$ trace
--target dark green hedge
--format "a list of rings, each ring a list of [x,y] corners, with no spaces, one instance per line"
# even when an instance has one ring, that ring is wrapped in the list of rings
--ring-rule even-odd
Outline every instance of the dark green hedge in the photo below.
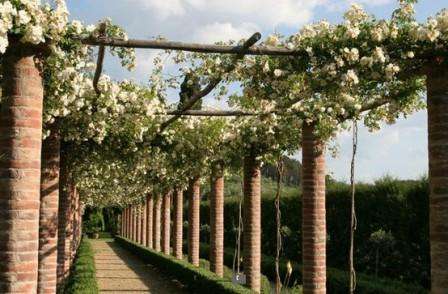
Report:
[[[378,271],[379,277],[385,277],[402,281],[406,283],[417,283],[429,289],[430,261],[429,257],[428,190],[427,180],[413,181],[401,181],[385,178],[373,184],[358,184],[356,193],[358,225],[355,240],[355,264],[357,271],[371,275],[375,274],[375,257],[377,248],[379,248],[379,260]],[[326,207],[327,211],[327,264],[332,267],[342,269],[347,267],[349,240],[350,187],[345,184],[334,183],[328,186]],[[286,259],[300,262],[302,253],[301,240],[301,203],[299,188],[296,195],[282,197],[281,202],[283,246],[282,256]],[[276,236],[275,217],[275,208],[273,196],[263,191],[262,208],[262,252],[269,256],[274,256],[276,249],[276,240],[272,236]],[[238,217],[238,203],[235,198],[227,193],[225,207],[225,241],[227,247],[234,247]],[[208,243],[209,206],[208,201],[203,201],[201,205],[201,220],[202,224],[201,241]],[[393,238],[393,242],[387,246],[378,246],[370,239],[371,234],[381,229],[390,233]]]
[[[429,292],[420,286],[414,285],[408,285],[400,282],[387,279],[375,279],[374,277],[362,274],[358,274],[358,278],[357,293],[376,294],[397,294],[414,293],[416,294],[423,293]],[[327,293],[348,293],[349,278],[347,272],[333,268],[327,268]],[[271,281],[275,281],[275,258],[266,255],[262,255],[261,268],[262,273],[268,277]],[[302,268],[298,263],[292,262],[293,271],[290,280],[289,287],[300,285],[302,278]],[[224,262],[227,266],[231,267],[233,263],[234,250],[231,248],[225,248],[224,253]],[[209,245],[201,242],[200,251],[201,258],[208,258],[209,254]],[[282,278],[285,277],[287,271],[286,267],[287,261],[281,259],[280,264],[280,274]]]
[[[65,288],[59,292],[70,294],[95,294],[99,293],[98,286],[96,278],[96,274],[94,258],[94,253],[91,245],[87,238],[83,238],[80,244],[74,263],[71,268],[70,275],[65,285]]]
[[[182,284],[186,285],[191,293],[204,293],[208,294],[212,293],[233,294],[253,293],[251,290],[242,286],[233,284],[232,282],[224,278],[220,278],[210,271],[200,267],[196,267],[185,261],[176,259],[176,258],[159,253],[131,241],[122,237],[116,236],[115,239],[119,245],[131,251],[145,261],[157,267],[161,270],[179,280]]]

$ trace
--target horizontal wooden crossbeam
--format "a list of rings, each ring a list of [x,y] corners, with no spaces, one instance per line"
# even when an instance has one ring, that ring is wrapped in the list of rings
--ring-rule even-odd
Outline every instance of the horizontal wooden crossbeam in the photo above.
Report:
[[[166,113],[163,113],[163,115],[169,115],[190,116],[201,116],[205,117],[210,116],[220,117],[245,116],[254,116],[266,114],[267,113],[260,113],[248,112],[236,110],[192,110],[182,111],[179,110],[175,111],[170,111]]]
[[[81,40],[82,43],[86,45],[98,46],[121,47],[129,48],[148,49],[177,50],[202,53],[240,54],[247,55],[262,55],[285,56],[290,56],[306,54],[306,52],[299,51],[286,48],[280,48],[269,46],[253,46],[249,48],[242,46],[222,45],[206,44],[190,43],[162,40],[149,40],[131,39],[127,40],[110,38],[98,38],[93,36]]]

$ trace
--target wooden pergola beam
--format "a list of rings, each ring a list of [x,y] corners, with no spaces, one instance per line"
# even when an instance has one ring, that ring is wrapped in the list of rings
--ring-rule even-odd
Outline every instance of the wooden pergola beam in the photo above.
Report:
[[[180,111],[183,112],[190,110],[196,103],[198,101],[202,98],[209,94],[222,80],[222,75],[211,80],[207,86],[203,89],[197,93],[193,94],[187,101],[184,106]],[[241,47],[244,49],[248,49],[261,39],[261,34],[257,32],[245,41]],[[163,132],[166,128],[181,117],[181,115],[175,115],[163,123],[161,125],[159,132]],[[233,71],[236,66],[236,62],[240,59],[244,57],[244,53],[239,53],[235,58],[235,63],[229,66],[225,71],[227,73]]]
[[[189,110],[183,111],[178,110],[174,111],[169,111],[165,113],[158,115],[165,115],[194,116],[215,117],[221,117],[242,116],[256,116],[266,114],[270,114],[268,113],[262,113],[248,112],[236,110]]]
[[[246,47],[243,45],[231,46],[233,45],[223,45],[207,44],[191,43],[162,40],[151,40],[131,39],[127,40],[111,38],[100,38],[91,36],[87,38],[81,39],[81,42],[86,45],[97,46],[120,47],[128,48],[147,49],[178,50],[186,51],[190,52],[207,53],[235,54],[252,55],[292,56],[307,55],[305,51],[292,50],[287,48],[281,48],[269,46],[260,46]]]

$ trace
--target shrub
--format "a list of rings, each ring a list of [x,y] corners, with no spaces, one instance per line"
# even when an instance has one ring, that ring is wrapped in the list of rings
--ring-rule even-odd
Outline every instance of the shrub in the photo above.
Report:
[[[99,293],[98,286],[96,278],[96,273],[94,259],[94,253],[90,243],[85,237],[81,241],[76,257],[71,269],[70,274],[64,289],[63,289],[62,293],[73,294],[94,294]]]

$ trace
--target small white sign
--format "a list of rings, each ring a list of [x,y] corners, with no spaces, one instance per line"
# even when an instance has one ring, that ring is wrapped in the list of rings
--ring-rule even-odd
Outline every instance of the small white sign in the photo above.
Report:
[[[242,273],[237,273],[233,275],[233,279],[232,280],[234,284],[238,284],[245,285],[246,283],[246,275]]]

